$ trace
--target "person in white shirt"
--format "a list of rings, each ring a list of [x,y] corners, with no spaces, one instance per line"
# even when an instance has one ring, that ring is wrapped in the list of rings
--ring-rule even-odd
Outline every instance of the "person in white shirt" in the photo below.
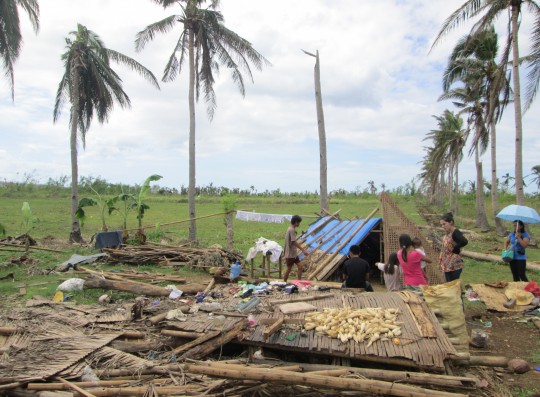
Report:
[[[391,253],[388,258],[388,263],[376,263],[376,265],[383,274],[384,279],[386,287],[388,291],[399,291],[403,290],[401,269],[397,255],[397,253]]]

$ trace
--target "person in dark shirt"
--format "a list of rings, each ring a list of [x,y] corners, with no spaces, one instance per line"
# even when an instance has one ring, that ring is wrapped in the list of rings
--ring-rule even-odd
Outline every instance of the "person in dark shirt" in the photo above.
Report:
[[[370,275],[368,262],[361,258],[360,257],[360,247],[357,245],[352,245],[349,250],[349,259],[344,262],[342,275],[344,282],[342,287],[349,288],[363,288],[367,291],[372,292],[373,289],[369,281],[369,277]]]

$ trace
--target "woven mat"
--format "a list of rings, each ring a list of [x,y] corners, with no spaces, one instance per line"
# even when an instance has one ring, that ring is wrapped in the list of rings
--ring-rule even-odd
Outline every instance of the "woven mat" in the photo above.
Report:
[[[497,288],[483,284],[471,284],[471,286],[478,295],[479,299],[484,302],[488,310],[492,310],[502,312],[517,312],[524,311],[532,306],[519,306],[517,305],[510,309],[503,306],[507,301],[508,299],[505,294],[506,289],[512,288],[519,289],[523,289],[529,282],[508,282],[507,286],[503,288]]]

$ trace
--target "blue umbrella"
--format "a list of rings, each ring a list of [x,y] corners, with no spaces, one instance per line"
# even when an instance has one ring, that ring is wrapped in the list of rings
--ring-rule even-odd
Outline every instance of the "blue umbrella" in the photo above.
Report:
[[[532,208],[526,206],[518,205],[513,204],[506,207],[497,214],[496,217],[504,220],[511,221],[519,220],[525,223],[540,223],[540,216],[537,211]]]

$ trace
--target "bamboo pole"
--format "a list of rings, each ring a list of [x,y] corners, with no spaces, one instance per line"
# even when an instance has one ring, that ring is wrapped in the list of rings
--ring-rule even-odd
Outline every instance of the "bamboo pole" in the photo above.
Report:
[[[181,338],[196,339],[204,335],[204,333],[196,332],[181,331],[171,330],[162,330],[161,333],[162,335]]]
[[[52,252],[65,253],[65,251],[58,250],[41,247],[32,246],[28,246],[29,249],[47,251]],[[0,242],[0,245],[14,247],[21,248],[25,248],[25,246],[22,246],[18,244],[14,244],[10,243]]]
[[[308,296],[298,298],[288,299],[290,300],[276,299],[268,300],[268,303],[273,304],[271,305],[286,303],[301,302],[306,301],[319,300],[333,297],[336,295],[333,293],[325,293],[327,294],[322,294],[318,295]]]
[[[366,379],[335,378],[333,377],[292,372],[273,369],[253,368],[246,367],[241,370],[224,368],[213,368],[200,365],[186,364],[186,370],[192,373],[231,379],[248,380],[253,380],[261,382],[294,385],[300,385],[312,387],[321,387],[327,389],[332,389],[354,391],[361,391],[396,396],[419,397],[429,396],[438,397],[466,397],[466,395],[441,391],[430,390],[398,383],[392,383],[383,381]]]
[[[87,391],[60,377],[56,378],[61,382],[63,383],[71,389],[72,389],[86,397],[95,397],[95,395]]]

